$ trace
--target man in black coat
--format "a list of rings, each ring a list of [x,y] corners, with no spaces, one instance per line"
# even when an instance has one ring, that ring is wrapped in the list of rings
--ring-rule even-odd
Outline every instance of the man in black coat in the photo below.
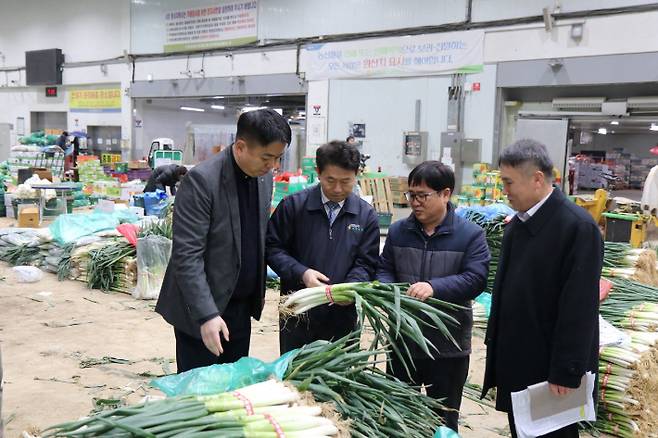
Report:
[[[561,191],[553,189],[551,182],[553,165],[544,146],[533,140],[519,140],[502,152],[499,162],[505,192],[511,205],[518,213],[506,227],[492,299],[492,307],[485,342],[487,346],[487,363],[483,388],[483,396],[491,387],[497,387],[496,409],[508,413],[512,435],[516,435],[510,394],[547,380],[555,398],[563,396],[580,386],[583,375],[587,372],[597,373],[599,340],[598,321],[599,285],[603,255],[603,244],[599,228],[587,212],[567,199]],[[578,425],[574,424],[546,435],[552,437],[578,437]]]
[[[278,163],[291,139],[291,130],[285,119],[272,109],[244,113],[239,117],[235,145],[192,168],[182,182],[175,204],[173,222],[173,243],[172,252],[155,311],[173,326],[176,340],[176,360],[179,373],[193,368],[220,363],[230,363],[248,355],[250,343],[251,317],[259,320],[264,304],[266,266],[264,262],[264,242],[272,195],[272,170]]]
[[[175,164],[158,166],[153,172],[148,180],[143,193],[154,192],[159,189],[166,192],[166,187],[169,187],[172,196],[176,196],[176,186],[187,173],[187,167]]]
[[[345,142],[333,141],[320,147],[315,154],[320,184],[287,197],[279,204],[270,221],[267,234],[267,260],[269,265],[281,278],[281,289],[284,294],[306,287],[316,287],[328,284],[369,281],[374,279],[378,261],[380,234],[377,215],[372,207],[353,193],[360,162],[360,153],[355,146]],[[280,348],[281,354],[317,340],[336,340],[356,329],[357,317],[355,304],[347,306],[324,305],[310,310],[305,317],[280,318]]]

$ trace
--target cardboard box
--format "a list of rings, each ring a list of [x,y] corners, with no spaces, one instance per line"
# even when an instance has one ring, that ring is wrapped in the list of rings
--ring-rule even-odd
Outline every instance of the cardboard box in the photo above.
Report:
[[[53,179],[51,170],[46,168],[32,168],[32,173],[38,175],[41,180],[45,179],[52,182]]]
[[[23,206],[19,206],[18,219],[18,226],[21,228],[39,228],[39,210],[37,206],[31,205],[25,205]]]

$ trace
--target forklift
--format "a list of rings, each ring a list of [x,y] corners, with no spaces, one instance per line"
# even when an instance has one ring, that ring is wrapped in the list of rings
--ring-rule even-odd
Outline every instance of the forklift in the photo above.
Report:
[[[183,165],[183,151],[174,149],[174,143],[173,139],[167,138],[157,138],[152,140],[148,156],[148,163],[151,169],[153,170],[162,165],[174,164]]]

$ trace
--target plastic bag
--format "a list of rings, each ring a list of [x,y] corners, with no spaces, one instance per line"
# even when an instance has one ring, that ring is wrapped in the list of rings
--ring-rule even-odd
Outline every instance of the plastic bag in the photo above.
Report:
[[[491,298],[492,300],[491,294],[487,292],[482,292],[479,296],[475,298],[475,302],[479,303],[480,304],[484,307],[486,316],[488,318],[490,317],[491,307]]]
[[[34,283],[40,281],[43,277],[43,272],[39,268],[31,266],[17,266],[12,268],[16,275],[17,282],[22,283]]]
[[[100,231],[109,230],[114,230],[123,222],[132,223],[136,222],[138,218],[125,209],[123,210],[118,210],[112,213],[104,213],[95,211],[90,214],[72,214],[60,215],[49,227],[54,239],[61,244],[65,244],[77,240],[82,237],[92,235]]]
[[[433,437],[434,438],[460,438],[460,435],[451,429],[445,426],[440,426],[436,431]]]
[[[233,363],[197,368],[180,374],[170,375],[153,380],[150,385],[164,392],[167,396],[190,395],[209,395],[234,390],[249,385],[265,381],[273,376],[281,380],[289,366],[290,362],[295,358],[299,350],[292,350],[274,361],[267,363],[255,358],[244,357]]]
[[[162,284],[171,253],[172,242],[165,237],[155,235],[137,239],[137,284],[132,294],[135,299],[157,299],[159,295]]]
[[[129,243],[135,246],[137,245],[139,228],[134,224],[122,224],[117,227],[117,231],[123,235]]]

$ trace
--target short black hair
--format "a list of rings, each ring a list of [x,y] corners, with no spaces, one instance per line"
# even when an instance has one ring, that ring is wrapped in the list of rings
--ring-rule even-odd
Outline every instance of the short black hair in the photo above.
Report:
[[[455,183],[455,175],[452,168],[438,161],[425,161],[414,168],[409,175],[408,180],[408,184],[410,187],[419,185],[424,182],[429,187],[438,192],[448,188],[452,191],[454,191]]]
[[[176,170],[176,175],[178,176],[178,180],[179,179],[185,175],[188,171],[188,169],[184,166],[179,166]]]
[[[241,114],[238,120],[236,138],[257,143],[263,147],[275,142],[283,143],[287,146],[291,141],[291,129],[285,118],[270,108],[246,112]]]
[[[321,172],[329,165],[334,165],[344,169],[353,171],[357,173],[360,165],[361,155],[359,151],[355,146],[345,142],[334,140],[318,148],[316,152],[316,162],[319,172]]]
[[[498,166],[504,165],[516,168],[524,165],[531,164],[542,172],[547,179],[551,179],[554,165],[545,146],[541,143],[532,139],[520,139],[503,150],[499,157]]]
[[[356,140],[354,136],[351,135],[347,137],[345,141],[348,142],[351,140]]]
[[[67,136],[70,134],[66,131],[63,131],[62,134],[63,136]]]

